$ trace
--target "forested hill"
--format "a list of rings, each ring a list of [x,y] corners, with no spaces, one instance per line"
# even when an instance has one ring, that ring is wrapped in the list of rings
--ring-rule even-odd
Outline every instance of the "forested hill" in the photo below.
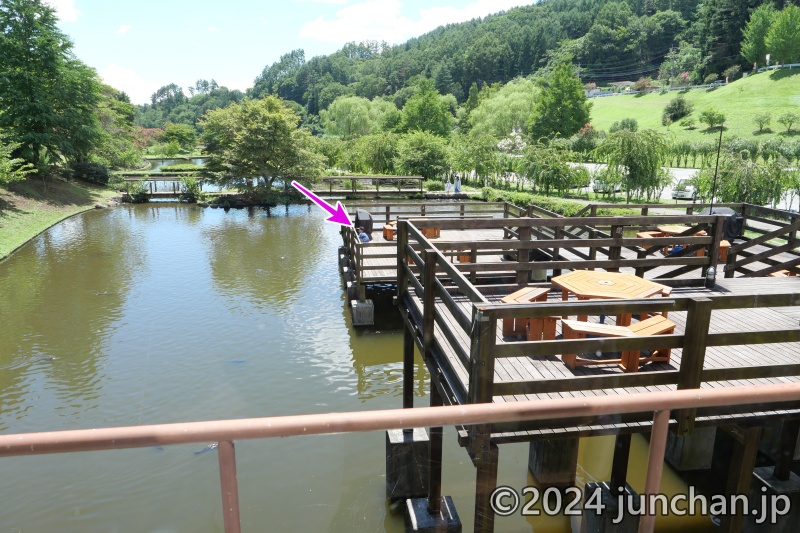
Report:
[[[350,43],[334,54],[307,59],[303,50],[290,51],[260,73],[248,93],[252,97],[274,94],[297,103],[300,113],[311,119],[341,95],[355,95],[371,99],[377,96],[390,97],[399,108],[415,90],[420,78],[431,78],[440,94],[452,94],[460,104],[466,99],[473,84],[480,88],[485,84],[501,83],[545,69],[552,60],[570,55],[578,68],[582,81],[599,83],[671,75],[687,71],[694,81],[701,81],[710,74],[719,74],[732,65],[746,66],[748,62],[740,54],[742,31],[752,11],[768,0],[543,0],[539,3],[463,23],[444,26],[399,45],[376,42]],[[193,102],[200,94],[188,98],[172,84],[153,94],[152,105],[141,107],[136,122],[146,127],[161,127],[167,121],[193,123],[202,113]],[[208,94],[202,94],[203,106],[208,109]],[[241,95],[233,94],[222,100],[239,99]]]

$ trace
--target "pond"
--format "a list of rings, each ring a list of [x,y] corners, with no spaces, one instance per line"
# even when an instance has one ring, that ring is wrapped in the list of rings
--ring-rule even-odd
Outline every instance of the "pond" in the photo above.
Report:
[[[402,407],[402,331],[383,325],[361,330],[352,328],[335,262],[341,237],[316,208],[304,206],[225,211],[173,204],[127,206],[77,215],[46,231],[0,265],[0,431],[10,433]],[[219,532],[222,524],[216,451],[199,444],[151,448],[2,459],[0,523],[5,531],[66,532]],[[238,442],[237,458],[243,531],[404,531],[402,515],[386,508],[384,434],[369,433]],[[472,529],[475,472],[452,427],[445,430],[444,493],[453,496],[467,532]],[[581,444],[580,481],[607,477],[613,440],[592,438]],[[502,447],[499,483],[520,487],[532,482],[527,470],[528,447],[523,444]],[[497,520],[497,531],[571,531],[568,517],[528,519],[514,516]],[[427,405],[427,376],[417,355],[417,406]],[[634,461],[644,461],[646,441],[634,440]],[[678,483],[666,472],[665,483]]]

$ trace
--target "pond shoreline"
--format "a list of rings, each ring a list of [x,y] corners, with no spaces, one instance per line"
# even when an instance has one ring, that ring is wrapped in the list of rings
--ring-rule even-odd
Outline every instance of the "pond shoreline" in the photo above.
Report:
[[[111,207],[117,204],[120,198],[118,191],[102,186],[79,181],[63,181],[57,180],[48,182],[46,192],[39,190],[42,181],[31,178],[0,189],[0,252],[0,262],[5,260],[20,248],[42,233],[56,225],[78,214],[101,207]]]

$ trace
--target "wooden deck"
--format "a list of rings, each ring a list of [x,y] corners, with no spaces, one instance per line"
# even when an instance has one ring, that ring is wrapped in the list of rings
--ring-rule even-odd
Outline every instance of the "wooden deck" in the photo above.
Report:
[[[620,382],[637,380],[647,382],[650,375],[657,377],[653,381],[674,381],[683,364],[683,349],[673,348],[670,363],[653,363],[642,367],[638,374],[625,374],[614,366],[592,366],[569,369],[558,356],[497,358],[494,363],[494,387],[502,389],[505,384],[528,382],[541,391],[527,394],[493,395],[493,402],[503,402],[551,398],[604,396],[636,392],[677,390],[678,382],[637,386],[614,386],[610,379],[607,387],[590,389],[602,382],[590,379],[596,377],[619,376]],[[800,370],[800,342],[780,342],[771,344],[730,345],[706,348],[703,370],[710,378],[735,376],[737,369],[748,370],[758,367],[763,374],[769,374],[772,366],[779,375]],[[469,403],[470,377],[468,370],[471,338],[441,299],[437,299],[435,311],[441,315],[458,343],[449,342],[443,327],[436,325],[434,336],[435,350],[440,352],[437,358],[457,380],[449,399],[451,404]],[[800,307],[761,307],[757,308],[725,309],[712,312],[709,334],[754,333],[776,330],[797,330],[800,319]],[[614,422],[595,421],[583,423],[561,420],[527,431],[493,431],[492,440],[498,443],[568,436],[583,436],[643,431],[649,426],[650,421]],[[672,295],[673,299],[705,297],[800,293],[800,278],[775,278],[719,280],[713,289],[695,288],[675,288]],[[709,414],[697,418],[697,425],[719,424],[722,420],[752,418],[800,416],[800,409],[732,414]],[[710,379],[699,384],[702,388],[791,382],[800,381],[800,374],[744,379]],[[412,288],[410,320],[414,326],[422,327],[423,303]],[[686,332],[687,311],[672,311],[668,318],[677,324],[675,335],[685,336]],[[525,345],[532,349],[531,343],[503,336],[499,320],[495,332],[496,345]],[[461,310],[469,317],[472,313],[473,303],[463,296],[453,296]],[[548,302],[561,303],[561,293],[555,289],[549,296]],[[501,293],[488,296],[489,302],[500,303]],[[614,316],[607,316],[606,323],[614,324]],[[462,428],[460,437],[467,438],[467,432]],[[561,335],[560,322],[556,334]],[[595,315],[590,321],[599,321]]]

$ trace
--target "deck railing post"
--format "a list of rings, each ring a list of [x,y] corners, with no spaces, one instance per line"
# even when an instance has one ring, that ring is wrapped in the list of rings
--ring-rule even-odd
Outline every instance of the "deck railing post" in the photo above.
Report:
[[[701,388],[707,338],[709,331],[713,301],[707,297],[689,299],[687,310],[686,324],[691,324],[692,327],[687,327],[685,332],[683,349],[678,379],[678,390]],[[677,435],[688,435],[693,429],[697,409],[683,409],[676,411],[676,419],[678,423]]]
[[[619,224],[611,224],[611,238],[620,240],[609,248],[609,261],[619,261],[621,258],[621,240],[623,237],[624,226]],[[610,272],[619,272],[619,267],[612,267],[605,269]]]
[[[531,277],[530,258],[530,250],[521,246],[518,249],[518,262],[520,265],[527,264],[528,268],[524,270],[517,270],[516,283],[519,285],[527,284]],[[520,244],[531,240],[532,228],[529,224],[528,226],[519,226],[518,228]]]
[[[716,274],[719,270],[718,266],[719,260],[720,244],[724,236],[724,222],[726,217],[720,214],[714,224],[713,240],[708,251],[708,255],[710,259],[710,263],[708,268],[713,268]],[[705,267],[702,271],[702,276],[705,276],[707,270]]]
[[[435,319],[435,310],[436,288],[435,284],[437,263],[436,259],[437,255],[436,250],[430,249],[425,249],[424,254],[423,285],[423,357],[426,361],[430,355],[430,350],[434,335]]]
[[[408,282],[406,269],[407,261],[407,254],[406,249],[408,242],[408,221],[404,220],[398,220],[396,235],[397,241],[397,303],[400,304],[402,299],[408,292]]]
[[[218,443],[218,457],[219,463],[224,525],[225,533],[241,533],[239,504],[234,445],[232,441],[222,441]]]
[[[554,236],[554,240],[562,239],[565,227],[558,226],[553,228]],[[560,247],[554,245],[552,259],[554,261],[559,261],[560,255]],[[553,269],[553,276],[557,276],[561,275],[561,269]]]
[[[385,210],[385,216],[386,218],[385,223],[387,224],[392,220],[390,219],[391,213],[391,208],[390,204],[387,204]]]

